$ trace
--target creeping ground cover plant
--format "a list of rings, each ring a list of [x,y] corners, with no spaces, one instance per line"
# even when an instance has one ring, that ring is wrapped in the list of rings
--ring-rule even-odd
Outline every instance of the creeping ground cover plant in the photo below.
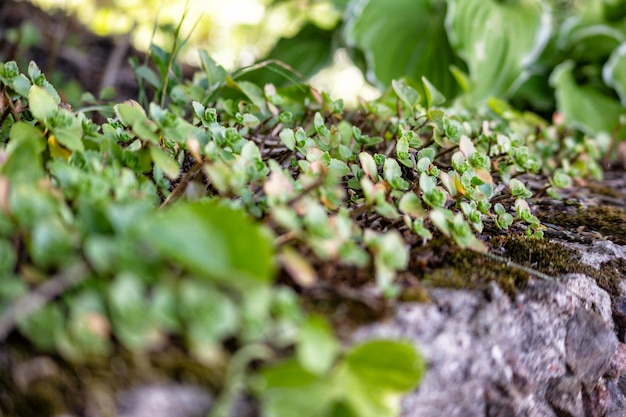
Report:
[[[580,124],[551,124],[532,113],[518,111],[500,99],[491,97],[470,106],[452,100],[457,87],[426,75],[414,78],[393,77],[380,98],[347,112],[342,102],[303,84],[296,84],[288,66],[277,64],[289,85],[255,83],[247,71],[228,72],[203,51],[199,52],[201,67],[191,79],[182,78],[175,47],[169,52],[152,45],[152,63],[132,62],[141,92],[136,101],[88,103],[89,107],[73,109],[65,103],[33,61],[25,70],[12,61],[0,63],[0,317],[0,341],[16,341],[75,365],[101,364],[123,351],[140,363],[157,353],[181,346],[208,375],[218,396],[211,415],[229,415],[236,399],[249,396],[266,416],[398,416],[402,396],[418,386],[427,366],[414,345],[402,340],[372,340],[351,344],[337,338],[335,328],[350,326],[323,312],[331,300],[320,300],[310,294],[331,293],[355,303],[392,305],[401,290],[401,275],[408,267],[411,249],[442,238],[463,249],[491,256],[485,234],[513,231],[538,240],[545,229],[531,211],[534,198],[547,194],[559,199],[559,191],[587,178],[601,178],[599,147],[593,129],[580,128]],[[472,47],[459,44],[480,40],[450,36],[451,45],[464,51],[448,61],[468,60]],[[505,64],[497,84],[504,94],[520,66]],[[544,9],[526,1],[525,16],[542,15]],[[486,84],[474,79],[470,94],[485,95]],[[465,27],[440,11],[439,19],[447,25]],[[478,62],[467,67],[488,71]],[[567,81],[556,74],[554,83]],[[511,52],[502,50],[504,62]]]

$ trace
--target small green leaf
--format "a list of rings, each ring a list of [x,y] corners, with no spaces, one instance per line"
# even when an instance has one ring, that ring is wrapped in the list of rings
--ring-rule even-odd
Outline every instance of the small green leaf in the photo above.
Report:
[[[213,345],[235,334],[240,324],[240,312],[232,299],[209,283],[189,280],[180,283],[178,291],[178,310],[182,323],[187,329],[189,342],[194,350]]]
[[[441,208],[435,208],[429,213],[429,217],[434,225],[441,231],[444,235],[449,237],[451,234],[451,229],[449,224],[449,220],[452,216],[452,214],[449,210]]]
[[[393,89],[401,100],[405,103],[405,105],[411,109],[411,111],[415,111],[415,107],[420,101],[420,96],[419,92],[409,85],[407,84],[406,80],[402,79],[400,80],[394,80],[391,82]]]
[[[509,186],[512,196],[517,197],[524,198],[528,198],[532,196],[532,192],[530,192],[520,180],[514,178],[509,181]]]
[[[161,81],[158,75],[149,67],[145,65],[141,65],[134,69],[134,72],[137,78],[141,78],[145,80],[153,87],[158,89],[161,85]]]
[[[446,100],[445,96],[431,84],[429,80],[423,76],[421,78],[425,95],[426,95],[426,104],[427,110],[434,106],[437,106],[444,103]]]
[[[33,342],[36,347],[45,351],[52,351],[55,349],[56,339],[63,329],[66,319],[58,305],[54,303],[50,303],[17,323],[17,327],[22,334],[26,336],[29,340]]]
[[[147,116],[144,110],[139,103],[133,100],[127,100],[126,102],[115,105],[114,108],[116,115],[125,126],[132,127],[135,123],[142,122],[147,120]]]
[[[162,341],[162,335],[155,326],[148,312],[148,305],[145,285],[141,282],[140,278],[131,273],[120,273],[113,281],[108,288],[109,307],[115,334],[125,347],[132,351],[143,350],[156,346]]]
[[[35,226],[32,232],[32,237],[29,246],[30,250],[30,254],[36,264],[44,268],[50,267],[56,265],[62,265],[73,260],[72,255],[77,244],[69,229],[56,218],[51,218],[47,219],[41,219]]]
[[[395,189],[404,190],[408,189],[409,185],[408,181],[404,180],[402,177],[402,172],[400,167],[398,163],[395,159],[391,158],[386,158],[384,165],[384,176],[386,181]]]
[[[556,171],[553,176],[551,181],[555,187],[560,188],[566,188],[571,186],[572,184],[572,180],[570,176],[566,173],[562,171]]]
[[[150,146],[150,154],[153,161],[155,165],[159,167],[169,178],[173,180],[178,178],[180,174],[180,168],[177,161],[172,158],[166,153],[162,150],[154,146]]]
[[[43,87],[36,86],[32,86],[28,95],[30,111],[37,120],[43,122],[55,115],[59,108],[58,103]]]
[[[396,154],[398,159],[405,160],[409,158],[410,157],[409,148],[409,141],[407,135],[402,135],[404,136],[401,136],[396,145]]]
[[[404,213],[416,218],[422,217],[425,213],[425,211],[418,196],[413,192],[406,192],[402,197],[398,205],[399,210]]]
[[[378,181],[378,170],[377,165],[372,155],[366,152],[361,152],[359,155],[359,160],[361,164],[362,168],[366,175],[374,181]]]
[[[429,193],[434,190],[435,190],[436,186],[436,179],[432,177],[425,173],[420,174],[419,184],[420,188],[424,193]]]

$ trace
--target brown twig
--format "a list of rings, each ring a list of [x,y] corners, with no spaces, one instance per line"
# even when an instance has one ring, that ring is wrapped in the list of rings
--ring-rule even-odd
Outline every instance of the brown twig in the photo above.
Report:
[[[160,208],[163,208],[169,204],[182,195],[190,181],[193,180],[203,166],[202,162],[197,162],[184,176],[170,194],[163,202],[160,206]]]
[[[0,318],[0,341],[4,341],[15,327],[19,321],[27,317],[43,307],[51,300],[80,283],[88,276],[88,267],[83,263],[79,263],[62,272],[48,279],[34,290],[25,295],[14,302],[5,310]]]

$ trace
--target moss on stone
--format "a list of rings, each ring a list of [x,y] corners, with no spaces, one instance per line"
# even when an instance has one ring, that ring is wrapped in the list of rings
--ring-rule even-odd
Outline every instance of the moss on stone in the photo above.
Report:
[[[608,239],[621,243],[626,242],[626,210],[620,207],[612,206],[595,206],[583,207],[579,206],[575,207],[570,206],[564,211],[554,210],[548,211],[538,216],[542,221],[570,229],[574,231],[578,230],[583,231],[593,231],[601,234]]]
[[[626,274],[626,260],[614,259],[603,264],[600,269],[581,263],[579,251],[552,240],[528,238],[522,235],[510,234],[493,238],[490,242],[490,251],[512,262],[500,262],[478,253],[460,249],[440,239],[435,239],[429,243],[428,248],[417,251],[430,253],[435,262],[425,263],[412,262],[411,273],[421,278],[424,284],[433,287],[464,289],[476,289],[485,288],[491,282],[496,282],[504,292],[513,297],[533,276],[528,269],[559,279],[563,274],[580,273],[592,277],[613,299],[619,295],[619,283]]]

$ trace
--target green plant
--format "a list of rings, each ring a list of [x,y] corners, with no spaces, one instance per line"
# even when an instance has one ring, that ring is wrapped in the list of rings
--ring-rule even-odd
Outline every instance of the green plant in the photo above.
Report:
[[[322,57],[329,63],[336,48],[347,48],[353,60],[368,76],[371,82],[382,88],[390,87],[392,81],[406,77],[406,83],[416,89],[424,100],[428,93],[421,81],[424,77],[435,86],[450,100],[462,100],[464,107],[480,105],[491,98],[510,100],[518,108],[531,109],[550,117],[555,110],[562,114],[569,124],[598,137],[602,152],[610,152],[610,144],[624,139],[625,74],[626,4],[623,0],[584,0],[573,2],[542,0],[487,1],[477,0],[353,0],[331,2],[343,17],[332,27],[312,29],[316,22],[309,22],[295,37],[282,39],[267,57],[284,61],[306,76],[312,75],[320,67],[308,65],[307,59],[297,53],[299,46],[313,42],[316,35],[320,40],[316,45],[317,56]],[[335,42],[323,42],[317,34],[321,31]],[[271,76],[271,82],[284,82],[277,76]]]
[[[205,52],[200,52],[202,67],[192,79],[180,78],[175,59],[180,42],[168,53],[153,47],[154,73],[147,64],[133,67],[143,91],[140,99],[96,108],[110,117],[100,124],[83,112],[69,110],[34,62],[24,75],[15,62],[0,63],[0,276],[0,340],[16,329],[40,350],[57,353],[72,362],[99,361],[120,348],[145,356],[180,337],[196,361],[225,376],[214,415],[226,415],[234,397],[243,389],[256,395],[265,414],[283,417],[309,410],[310,415],[397,416],[400,396],[417,386],[425,365],[413,346],[403,341],[367,341],[345,349],[339,344],[329,323],[295,294],[329,281],[344,279],[354,286],[373,284],[390,304],[399,291],[396,275],[408,267],[410,246],[444,234],[462,248],[484,253],[489,249],[480,236],[487,230],[516,228],[532,238],[542,237],[542,226],[531,210],[532,199],[546,191],[555,195],[575,179],[600,176],[598,146],[593,138],[564,124],[551,125],[532,114],[519,112],[496,98],[479,107],[453,103],[425,77],[396,79],[378,101],[363,104],[358,112],[345,112],[342,102],[303,84],[261,86],[251,81],[252,68],[229,73]],[[276,62],[266,64],[291,81],[298,78],[286,67]],[[367,276],[366,284],[350,281],[342,271],[357,271]],[[332,264],[336,276],[322,276],[324,264]],[[275,283],[280,269],[282,285]]]
[[[3,341],[15,328],[38,349],[59,354],[72,363],[98,362],[120,348],[142,355],[167,346],[171,337],[182,337],[194,359],[213,370],[228,369],[217,413],[224,413],[234,392],[248,388],[255,380],[247,363],[258,358],[274,369],[283,358],[278,353],[295,345],[296,357],[287,361],[338,388],[329,398],[323,415],[336,415],[335,402],[359,415],[366,404],[378,407],[379,415],[397,415],[398,396],[415,386],[423,373],[423,361],[411,345],[395,341],[368,342],[347,350],[340,346],[325,318],[306,313],[291,288],[274,284],[278,259],[300,285],[316,284],[296,277],[303,258],[290,248],[306,244],[322,259],[342,258],[345,262],[363,266],[374,260],[383,285],[390,285],[396,270],[406,265],[404,242],[393,233],[371,232],[366,240],[344,205],[345,191],[340,184],[351,172],[346,161],[354,154],[335,126],[327,128],[320,112],[310,115],[310,108],[339,115],[342,104],[325,99],[307,105],[314,91],[304,86],[280,92],[235,80],[203,53],[204,69],[194,82],[162,81],[161,91],[167,91],[166,108],[152,101],[145,109],[135,100],[113,105],[115,117],[100,125],[83,114],[65,108],[54,88],[32,62],[27,75],[20,72],[14,62],[0,63],[0,76],[3,105],[0,157],[0,337]],[[411,370],[400,383],[389,383],[383,391],[373,391],[382,378],[392,378],[393,369],[385,370],[360,357],[372,351],[375,357],[394,357],[394,367]],[[255,388],[264,407],[273,411],[275,391]],[[273,378],[273,382],[289,386],[289,379]],[[394,254],[385,244],[395,238]],[[371,393],[367,402],[360,401],[365,392]],[[278,408],[278,416],[292,411]]]

